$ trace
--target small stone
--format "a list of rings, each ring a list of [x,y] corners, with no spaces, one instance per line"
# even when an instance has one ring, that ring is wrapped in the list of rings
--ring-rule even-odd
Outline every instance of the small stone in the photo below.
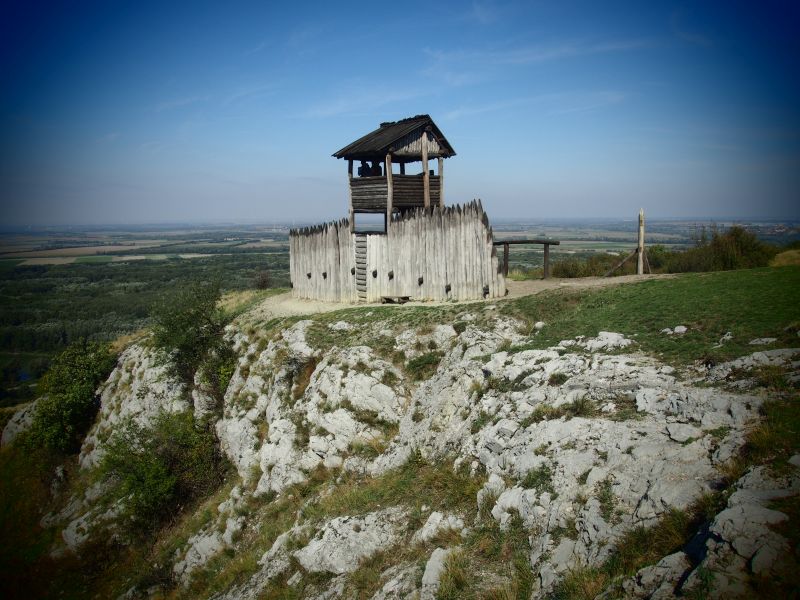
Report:
[[[757,338],[750,341],[748,345],[766,345],[774,343],[778,339],[771,337],[765,337],[761,338]]]
[[[302,572],[298,571],[287,580],[287,584],[291,587],[293,587],[297,585],[302,579]]]
[[[429,516],[424,526],[412,536],[412,543],[423,542],[428,542],[436,536],[440,532],[450,530],[454,530],[461,531],[464,527],[464,523],[462,519],[454,515],[444,515],[440,512],[434,511]]]
[[[545,325],[545,322],[541,321],[537,321],[534,325],[534,329],[537,331],[539,331],[543,329]]]
[[[795,454],[787,461],[791,464],[797,467],[800,467],[800,454]]]
[[[679,335],[685,334],[687,331],[687,327],[686,327],[682,325],[677,325],[673,330],[674,334]]]
[[[693,426],[686,424],[673,423],[666,426],[669,437],[676,442],[682,443],[700,437],[702,434],[701,430]]]
[[[449,549],[437,548],[436,547],[426,565],[422,580],[422,587],[420,596],[421,600],[434,599],[439,587],[441,575],[445,567],[445,562],[449,554],[455,550],[454,548]]]
[[[671,335],[673,334],[673,330],[670,328],[664,328],[659,332],[667,335]]]

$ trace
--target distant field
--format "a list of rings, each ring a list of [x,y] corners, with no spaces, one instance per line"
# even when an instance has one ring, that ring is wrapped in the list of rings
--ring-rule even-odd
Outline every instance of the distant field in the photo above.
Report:
[[[51,248],[16,248],[6,245],[0,255],[2,257],[40,258],[53,257],[70,257],[103,254],[159,246],[160,243],[149,241],[136,244],[116,244]]]
[[[154,303],[165,294],[198,281],[219,281],[224,290],[255,290],[257,274],[268,270],[271,287],[288,287],[288,253],[249,254],[231,255],[190,255],[189,259],[171,255],[144,255],[135,260],[131,257],[92,256],[31,259],[27,261],[0,259],[0,368],[2,375],[0,386],[0,407],[30,398],[33,384],[46,367],[53,355],[67,345],[82,338],[103,341],[110,341],[146,327]],[[29,261],[46,261],[50,264],[29,265]],[[71,264],[51,264],[64,261]]]
[[[112,262],[113,258],[112,256],[80,256],[75,258],[74,263],[93,264],[98,264]]]
[[[2,369],[1,405],[29,397],[31,387],[54,353],[77,339],[111,340],[146,327],[152,304],[162,295],[193,282],[218,279],[226,291],[253,291],[258,272],[268,270],[270,287],[289,287],[288,227],[271,225],[233,226],[212,225],[208,226],[187,226],[52,230],[0,234],[0,365]],[[492,222],[496,239],[548,237],[561,240],[561,245],[551,247],[552,261],[631,251],[636,244],[636,224],[632,219],[613,222]],[[648,221],[646,244],[662,243],[674,247],[693,245],[703,223]],[[511,246],[510,267],[529,274],[542,266],[543,246]],[[784,244],[800,237],[797,224],[756,223],[751,225],[762,239]],[[795,254],[785,254],[781,261],[798,261]],[[236,297],[251,298],[249,292]]]

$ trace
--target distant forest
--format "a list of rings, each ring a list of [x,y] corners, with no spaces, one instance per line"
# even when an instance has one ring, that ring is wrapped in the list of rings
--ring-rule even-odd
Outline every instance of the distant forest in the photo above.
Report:
[[[197,281],[218,280],[224,291],[254,288],[265,285],[267,278],[269,287],[288,287],[288,251],[267,253],[244,253],[188,259],[171,258],[167,260],[23,266],[10,263],[0,265],[0,372],[2,376],[0,405],[14,404],[34,395],[29,383],[35,381],[47,367],[53,355],[71,343],[80,339],[109,341],[147,326],[153,305],[163,295]]]

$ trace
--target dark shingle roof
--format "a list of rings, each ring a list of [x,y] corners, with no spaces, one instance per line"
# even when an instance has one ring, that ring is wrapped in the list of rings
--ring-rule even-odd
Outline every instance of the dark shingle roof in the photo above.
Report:
[[[443,151],[440,156],[449,157],[456,155],[454,150],[429,115],[419,115],[394,122],[381,123],[379,128],[351,143],[332,155],[337,158],[356,159],[371,159],[375,157],[383,157],[397,141],[418,130],[423,130],[429,127],[432,134],[437,140]]]

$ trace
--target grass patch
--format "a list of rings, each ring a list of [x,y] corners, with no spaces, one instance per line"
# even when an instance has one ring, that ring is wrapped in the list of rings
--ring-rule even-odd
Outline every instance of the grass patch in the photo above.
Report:
[[[347,476],[337,489],[336,493],[321,499],[315,504],[303,508],[303,515],[311,519],[325,519],[343,515],[359,515],[375,510],[378,506],[428,504],[432,510],[467,512],[473,509],[476,495],[483,483],[482,478],[470,476],[468,466],[453,471],[452,465],[444,462],[433,464],[414,454],[404,465],[379,477],[361,477],[353,475]]]
[[[589,418],[598,414],[596,406],[592,400],[586,396],[583,396],[570,403],[563,404],[557,407],[549,405],[543,404],[538,405],[528,416],[521,421],[521,427],[526,428],[532,424],[547,420],[552,420],[564,417],[568,420],[575,417],[580,417]]]
[[[601,515],[605,521],[610,522],[614,514],[614,510],[616,505],[616,499],[612,491],[613,483],[610,479],[606,479],[599,482],[596,487],[596,496],[600,504],[600,511]]]
[[[100,264],[109,263],[113,261],[113,257],[106,255],[99,255],[95,256],[80,256],[75,258],[74,262],[80,264]]]
[[[613,421],[624,421],[643,418],[643,414],[638,412],[635,396],[626,394],[620,395],[613,401],[615,405],[615,410],[607,417]]]
[[[296,366],[292,371],[293,376],[292,399],[296,401],[302,398],[310,382],[311,377],[316,368],[319,361],[318,357],[312,356],[306,361]]]
[[[555,492],[552,483],[553,473],[552,468],[546,464],[529,471],[521,482],[522,487],[529,489],[534,489],[540,494],[544,492],[549,492],[552,496]]]
[[[673,509],[664,514],[654,527],[637,527],[626,533],[617,543],[609,559],[599,567],[578,567],[568,572],[549,597],[555,600],[589,600],[605,590],[610,590],[610,597],[619,597],[622,590],[615,587],[624,578],[631,576],[644,566],[654,564],[663,557],[684,547],[703,523],[707,523],[724,507],[732,486],[750,466],[766,464],[780,472],[791,468],[786,461],[800,450],[800,396],[796,393],[782,394],[773,392],[773,398],[762,406],[762,421],[748,433],[747,440],[740,457],[728,465],[724,489],[701,497],[687,511]],[[780,533],[788,538],[797,558],[797,549],[799,542],[797,523],[800,518],[800,497],[794,496],[776,501],[772,507],[789,515],[789,520],[777,526]],[[789,580],[776,579],[769,581],[755,579],[748,582],[753,597],[790,597],[790,592],[797,589],[796,577],[793,573]],[[613,515],[614,501],[610,480],[605,480],[597,485],[596,491],[604,518]],[[713,572],[701,573],[702,586],[684,593],[689,597],[706,597],[713,580]],[[727,434],[725,427],[711,432],[715,437]]]
[[[406,369],[413,379],[419,381],[430,378],[436,371],[443,356],[443,353],[436,351],[431,351],[416,357],[408,361],[406,365]]]
[[[605,590],[611,583],[632,575],[639,569],[646,565],[653,564],[665,556],[679,550],[707,518],[705,500],[699,502],[689,510],[683,511],[673,509],[668,512],[652,528],[637,527],[624,534],[615,547],[610,557],[599,567],[580,567],[570,570],[562,580],[558,583],[550,596],[551,600],[587,600],[592,599]],[[620,597],[619,593],[612,593],[610,597]]]
[[[753,352],[754,348],[748,344],[751,339],[768,336],[779,338],[776,347],[797,347],[798,340],[794,332],[784,329],[799,319],[796,300],[790,290],[800,289],[800,267],[788,267],[677,275],[673,278],[644,281],[640,283],[595,290],[574,291],[554,290],[504,303],[504,311],[532,323],[541,319],[549,325],[521,348],[546,348],[578,335],[595,336],[602,330],[638,335],[636,341],[642,350],[678,363],[688,363],[704,356],[728,330],[732,332],[733,340],[713,350],[718,360],[727,360]],[[690,330],[682,336],[668,336],[660,333],[662,329],[684,324]]]

